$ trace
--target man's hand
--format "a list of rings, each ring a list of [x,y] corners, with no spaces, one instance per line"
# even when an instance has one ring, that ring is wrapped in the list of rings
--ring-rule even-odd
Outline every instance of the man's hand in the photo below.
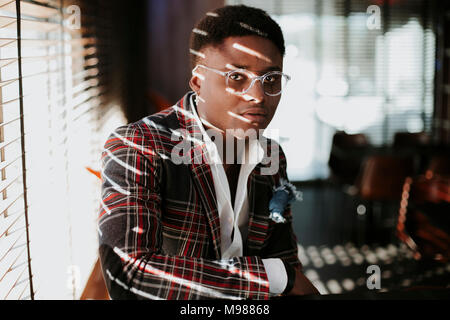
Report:
[[[320,294],[319,292],[305,275],[301,272],[299,268],[295,268],[295,269],[296,274],[295,281],[293,289],[286,295],[305,295],[316,294]]]

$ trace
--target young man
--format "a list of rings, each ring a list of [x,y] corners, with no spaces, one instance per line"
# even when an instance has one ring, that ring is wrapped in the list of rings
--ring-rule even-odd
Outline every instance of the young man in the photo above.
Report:
[[[227,6],[208,13],[193,29],[190,44],[192,77],[189,83],[193,91],[187,93],[175,106],[131,124],[117,128],[107,141],[103,152],[102,203],[99,221],[99,237],[102,268],[110,296],[114,299],[199,299],[214,298],[237,299],[268,299],[271,295],[286,294],[296,295],[319,293],[302,273],[297,250],[297,241],[292,229],[292,217],[289,204],[285,207],[281,220],[271,219],[269,205],[276,187],[287,181],[285,155],[277,143],[270,140],[263,140],[259,130],[265,129],[273,117],[280,99],[281,92],[289,77],[282,73],[284,49],[284,39],[279,27],[263,10],[242,6]]]

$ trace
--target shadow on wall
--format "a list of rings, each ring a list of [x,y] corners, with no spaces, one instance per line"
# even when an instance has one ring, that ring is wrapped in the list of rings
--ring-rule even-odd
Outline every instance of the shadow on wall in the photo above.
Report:
[[[192,0],[188,1],[180,0],[165,0],[151,1],[148,1],[148,9],[149,15],[147,28],[150,38],[148,42],[149,60],[148,72],[151,89],[166,99],[171,104],[176,103],[186,92],[190,90],[188,83],[191,73],[189,65],[189,39],[191,31],[197,21],[201,19],[207,12],[224,5],[225,0]]]

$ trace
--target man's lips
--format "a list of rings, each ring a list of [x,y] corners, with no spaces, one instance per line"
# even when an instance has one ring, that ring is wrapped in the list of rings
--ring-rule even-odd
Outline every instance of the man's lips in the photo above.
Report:
[[[252,122],[262,123],[266,121],[267,116],[267,112],[263,109],[259,108],[250,108],[252,109],[248,109],[241,114],[241,116],[251,121]]]

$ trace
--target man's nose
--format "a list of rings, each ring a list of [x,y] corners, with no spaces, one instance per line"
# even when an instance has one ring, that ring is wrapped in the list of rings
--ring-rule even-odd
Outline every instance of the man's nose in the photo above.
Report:
[[[251,87],[244,96],[248,102],[252,101],[250,102],[260,103],[264,102],[264,101],[266,97],[261,81],[259,79],[255,79]]]

